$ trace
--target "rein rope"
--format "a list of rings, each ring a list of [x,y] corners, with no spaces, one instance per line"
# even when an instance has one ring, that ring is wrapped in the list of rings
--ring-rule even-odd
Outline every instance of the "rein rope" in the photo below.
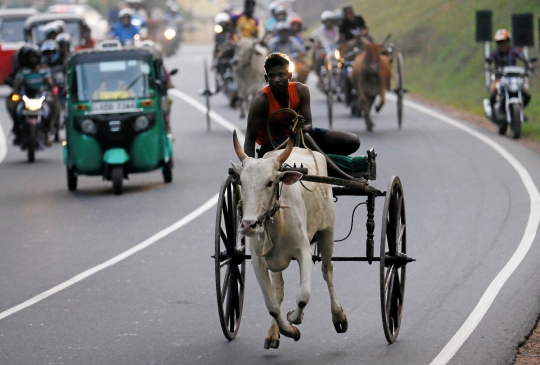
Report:
[[[293,109],[289,108],[283,108],[276,111],[269,115],[266,125],[267,127],[267,133],[269,137],[271,144],[274,148],[272,152],[280,149],[288,143],[290,137],[287,137],[287,139],[279,145],[274,141],[271,135],[270,130],[270,122],[273,116],[281,113],[288,112],[294,115],[292,123],[291,130],[297,137],[295,145],[300,145],[310,152],[313,157],[315,163],[316,169],[316,175],[319,175],[320,170],[314,152],[306,145],[303,134],[302,129],[304,125],[302,116],[297,113]],[[315,187],[311,190],[305,186],[303,182],[300,179],[300,183],[305,190],[312,192],[316,189],[319,183],[315,183]]]

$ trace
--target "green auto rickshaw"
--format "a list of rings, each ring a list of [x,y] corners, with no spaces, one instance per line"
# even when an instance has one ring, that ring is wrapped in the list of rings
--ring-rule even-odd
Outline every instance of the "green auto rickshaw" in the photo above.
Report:
[[[146,172],[161,168],[165,184],[172,181],[173,154],[172,137],[168,128],[167,76],[160,54],[150,47],[134,47],[124,48],[107,45],[106,47],[76,52],[69,58],[67,79],[66,134],[64,145],[64,162],[67,168],[67,184],[70,191],[76,190],[78,175],[101,176],[112,183],[114,194],[123,194],[123,179],[132,173]],[[173,70],[171,75],[177,72]]]

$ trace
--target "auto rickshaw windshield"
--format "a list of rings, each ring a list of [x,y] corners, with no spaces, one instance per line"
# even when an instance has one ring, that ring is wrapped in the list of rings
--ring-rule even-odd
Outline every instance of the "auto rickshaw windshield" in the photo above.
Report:
[[[76,47],[80,45],[81,33],[81,23],[78,21],[73,21],[69,22],[64,20],[65,24],[65,32],[69,34],[71,38],[71,42],[72,46]],[[32,39],[35,44],[41,44],[45,38],[44,29],[47,23],[36,26],[32,30]]]
[[[88,63],[83,63],[76,66],[76,97],[79,101],[92,100],[114,100],[152,97],[152,91],[150,87],[150,67],[146,61],[142,60],[118,60],[111,61]]]

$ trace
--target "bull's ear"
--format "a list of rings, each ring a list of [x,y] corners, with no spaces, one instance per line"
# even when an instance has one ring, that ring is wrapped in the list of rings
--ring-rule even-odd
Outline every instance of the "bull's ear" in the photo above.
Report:
[[[295,171],[286,171],[281,173],[280,180],[282,182],[286,185],[291,185],[295,183],[300,180],[303,175],[302,173]]]
[[[231,161],[232,167],[233,165],[233,169],[238,175],[242,175],[241,174],[243,170],[243,166],[237,164]]]

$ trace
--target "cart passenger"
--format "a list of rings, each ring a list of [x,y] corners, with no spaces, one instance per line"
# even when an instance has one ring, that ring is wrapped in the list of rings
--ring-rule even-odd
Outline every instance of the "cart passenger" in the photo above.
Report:
[[[244,10],[242,13],[231,16],[231,20],[235,29],[236,35],[241,38],[257,38],[258,36],[259,19],[254,16],[254,12],[256,1],[254,0],[244,0]]]
[[[268,85],[259,91],[252,101],[249,112],[244,150],[249,157],[255,157],[255,144],[262,146],[257,152],[260,159],[265,153],[274,149],[267,131],[266,122],[270,114],[282,108],[291,108],[305,120],[304,131],[308,132],[311,139],[306,139],[306,145],[312,149],[320,149],[326,153],[345,155],[353,154],[360,146],[360,141],[358,136],[352,133],[329,129],[325,129],[312,127],[312,116],[310,104],[310,92],[307,86],[298,82],[291,82],[292,75],[289,71],[289,59],[287,55],[280,53],[272,53],[265,59],[264,66],[266,72],[265,79]],[[272,118],[270,128],[273,133],[271,137],[277,144],[281,144],[289,135],[289,129],[293,117],[291,113],[281,113]]]

